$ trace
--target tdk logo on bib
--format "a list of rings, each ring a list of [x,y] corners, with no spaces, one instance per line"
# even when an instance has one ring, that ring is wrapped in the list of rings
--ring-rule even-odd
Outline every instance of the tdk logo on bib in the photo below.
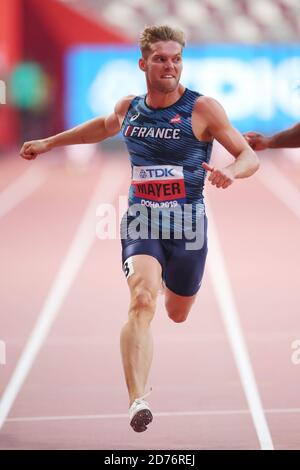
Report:
[[[140,177],[144,179],[148,177],[153,178],[173,177],[177,176],[174,174],[175,169],[174,168],[170,168],[166,167],[167,168],[147,168],[145,171],[143,168],[140,172]]]
[[[134,166],[132,170],[132,180],[134,181],[159,179],[160,180],[165,179],[169,180],[170,179],[183,179],[183,166],[160,165],[158,166],[139,166],[141,167]]]

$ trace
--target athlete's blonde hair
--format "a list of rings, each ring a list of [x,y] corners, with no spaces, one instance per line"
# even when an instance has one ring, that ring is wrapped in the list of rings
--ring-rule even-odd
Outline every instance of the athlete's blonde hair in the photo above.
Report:
[[[157,42],[162,41],[173,41],[177,42],[184,48],[186,43],[184,34],[181,30],[173,28],[167,25],[163,25],[159,26],[153,25],[155,26],[146,26],[142,32],[140,36],[139,42],[139,46],[143,56],[144,56],[151,51],[151,45]]]

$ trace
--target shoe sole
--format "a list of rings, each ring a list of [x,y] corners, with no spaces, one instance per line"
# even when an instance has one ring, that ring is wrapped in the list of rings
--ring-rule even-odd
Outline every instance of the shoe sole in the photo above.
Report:
[[[153,418],[151,411],[147,409],[143,409],[143,410],[138,411],[132,419],[130,423],[130,424],[135,432],[143,432],[147,430],[147,426],[152,422]]]

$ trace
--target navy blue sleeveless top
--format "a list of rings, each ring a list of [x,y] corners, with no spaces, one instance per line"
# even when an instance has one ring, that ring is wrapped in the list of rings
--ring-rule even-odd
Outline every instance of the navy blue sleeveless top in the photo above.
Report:
[[[146,103],[146,96],[138,96],[133,99],[126,114],[121,130],[129,153],[132,170],[132,180],[129,195],[129,207],[133,204],[142,204],[148,207],[171,208],[185,204],[203,204],[203,190],[206,171],[201,166],[202,162],[209,162],[212,149],[212,142],[198,141],[192,130],[192,113],[194,105],[200,94],[186,88],[183,94],[178,101],[169,107],[154,109],[149,107]]]
[[[186,88],[183,94],[177,102],[166,108],[153,109],[146,105],[146,96],[137,96],[132,100],[122,125],[122,132],[130,157],[132,172],[132,182],[129,194],[129,205],[136,203],[141,203],[151,207],[173,207],[179,204],[189,204],[202,203],[205,172],[201,165],[202,162],[209,162],[212,148],[212,143],[197,140],[192,129],[192,113],[195,102],[201,95]]]

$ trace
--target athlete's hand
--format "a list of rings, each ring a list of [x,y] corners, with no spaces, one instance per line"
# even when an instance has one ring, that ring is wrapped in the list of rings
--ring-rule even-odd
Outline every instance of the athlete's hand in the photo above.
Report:
[[[46,138],[42,140],[37,140],[26,142],[23,145],[20,151],[20,156],[25,159],[27,160],[31,160],[35,159],[38,155],[46,152],[50,150],[50,146]]]
[[[258,133],[254,132],[248,132],[244,134],[244,136],[251,148],[255,150],[264,150],[268,148],[269,146],[269,138]]]
[[[203,161],[202,166],[206,171],[210,171],[210,175],[208,179],[210,182],[218,188],[222,188],[225,189],[233,183],[234,179],[234,177],[230,169],[226,168],[219,169],[211,167],[211,166],[204,162]]]

